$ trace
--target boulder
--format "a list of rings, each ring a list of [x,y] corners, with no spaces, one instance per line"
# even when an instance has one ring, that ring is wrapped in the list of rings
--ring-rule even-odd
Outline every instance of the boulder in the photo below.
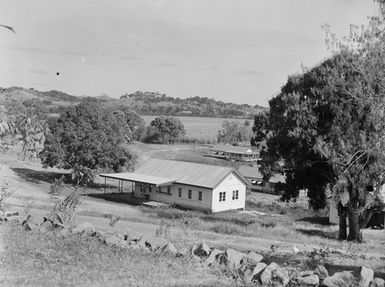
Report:
[[[144,249],[149,248],[147,249],[152,249],[152,247],[150,243],[148,242],[147,241],[145,237],[143,236],[136,241],[136,245],[141,248]],[[167,240],[166,243],[167,245]]]
[[[271,284],[272,280],[273,271],[277,270],[281,267],[279,265],[273,262],[272,262],[265,268],[264,269],[260,276],[260,280],[263,286],[270,284]]]
[[[338,272],[336,273],[332,276],[330,276],[324,279],[323,284],[324,286],[331,287],[347,287],[354,286],[354,277],[352,273],[353,272],[346,271],[342,271],[344,272]]]
[[[290,277],[286,271],[286,270],[279,268],[272,271],[272,275],[271,278],[274,286],[278,286],[283,287],[287,286],[290,280]]]
[[[172,255],[176,255],[177,254],[177,250],[175,246],[171,243],[170,242],[166,244],[162,249],[162,253],[167,253]]]
[[[374,272],[372,269],[362,266],[360,272],[359,287],[369,287],[371,281],[373,280],[374,276]]]
[[[148,237],[144,238],[145,242],[144,242],[146,247],[151,248],[152,252],[153,251],[160,249],[165,246],[168,242],[166,239],[159,237]]]
[[[200,244],[193,249],[193,254],[200,257],[200,258],[204,257],[208,257],[211,251],[210,247],[204,242]]]
[[[300,272],[300,276],[305,277],[309,276],[314,274],[314,271],[308,270]]]
[[[244,258],[245,261],[250,264],[255,265],[261,261],[263,260],[263,256],[257,253],[253,252],[249,252]]]
[[[112,234],[104,237],[104,239],[105,243],[109,246],[116,246],[122,248],[126,247],[127,244],[126,243],[123,238],[116,234]]]
[[[96,232],[96,230],[91,224],[87,222],[83,222],[72,229],[73,234],[74,233],[91,236]]]
[[[188,253],[190,253],[188,248],[187,247],[183,247],[177,252],[176,256],[179,257],[187,257],[191,254]]]
[[[5,213],[4,211],[4,216],[8,218],[9,217],[15,216],[19,216],[19,215],[18,211],[6,211]]]
[[[245,254],[243,253],[230,248],[229,247],[226,251],[227,261],[228,259],[228,265],[233,268],[235,268],[239,266],[241,264],[242,260],[245,256]]]
[[[296,278],[297,283],[301,286],[318,286],[320,283],[319,277],[315,274],[311,275],[305,276],[300,276]]]
[[[225,252],[221,250],[220,250],[213,248],[215,249],[212,249],[209,256],[206,260],[205,263],[208,265],[212,264],[216,259],[216,258],[219,254],[223,254]]]
[[[385,287],[385,283],[384,279],[378,278],[374,278],[371,283],[370,286],[371,287]]]
[[[320,280],[324,280],[325,278],[329,277],[329,275],[327,269],[322,265],[318,265],[316,268],[315,272],[316,276],[317,274]]]
[[[227,256],[224,254],[226,253],[221,253],[217,255],[214,262],[209,265],[214,269],[216,269],[223,273],[227,271],[228,270],[227,263],[228,263]]]

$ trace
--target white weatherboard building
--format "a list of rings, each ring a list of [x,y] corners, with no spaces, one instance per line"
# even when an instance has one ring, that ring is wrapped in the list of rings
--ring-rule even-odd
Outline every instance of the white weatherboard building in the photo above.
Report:
[[[233,168],[178,161],[154,159],[149,159],[133,172],[108,174],[101,174],[100,176],[106,178],[116,179],[120,181],[119,187],[126,181],[131,182],[133,189],[133,196],[149,200],[162,202],[186,208],[212,212],[217,212],[245,208],[246,187],[248,183],[238,171]]]

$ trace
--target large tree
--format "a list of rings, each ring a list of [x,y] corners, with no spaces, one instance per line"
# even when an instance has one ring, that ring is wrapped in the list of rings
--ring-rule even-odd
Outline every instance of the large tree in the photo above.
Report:
[[[174,142],[181,137],[185,135],[186,132],[183,124],[179,118],[168,116],[162,116],[155,118],[150,124],[156,133],[159,140],[163,143],[172,143]]]
[[[287,177],[287,195],[296,197],[299,189],[304,188],[308,189],[312,204],[316,205],[324,201],[325,195],[324,190],[328,184],[335,187],[336,197],[341,193],[349,193],[349,200],[343,207],[340,203],[340,216],[348,215],[349,221],[349,240],[362,241],[362,236],[360,230],[365,224],[368,214],[367,210],[373,202],[368,196],[368,186],[375,186],[378,190],[385,181],[385,60],[385,39],[382,24],[374,19],[367,30],[354,29],[346,41],[337,41],[335,37],[329,37],[330,43],[335,44],[334,56],[317,67],[300,75],[290,77],[286,85],[282,88],[281,93],[270,101],[269,125],[271,132],[267,142],[269,152],[275,160],[283,159],[285,164],[283,168]],[[343,223],[340,227],[340,239],[345,239],[346,234]]]
[[[218,131],[217,138],[218,142],[220,143],[229,144],[246,143],[250,143],[250,142],[252,135],[252,127],[249,121],[244,121],[246,122],[242,123],[235,121],[224,121],[222,125],[222,128]]]
[[[123,168],[129,166],[132,158],[129,152],[120,145],[124,142],[124,126],[110,113],[104,110],[95,102],[86,101],[76,106],[71,106],[67,108],[60,114],[59,118],[53,119],[49,122],[49,126],[50,132],[47,136],[44,150],[40,155],[44,166],[57,167],[70,170],[75,180],[85,182],[89,182],[93,180],[95,171],[99,169],[110,170],[117,172]]]

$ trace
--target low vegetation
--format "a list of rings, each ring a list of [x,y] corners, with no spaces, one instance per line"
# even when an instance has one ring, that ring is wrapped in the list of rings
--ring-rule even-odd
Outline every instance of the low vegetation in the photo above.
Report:
[[[115,286],[227,286],[228,281],[213,274],[202,268],[192,260],[185,258],[177,258],[165,254],[159,255],[142,250],[124,249],[105,245],[95,238],[71,234],[64,237],[58,232],[48,231],[44,232],[32,231],[24,231],[20,226],[2,225],[2,243],[8,248],[0,256],[4,274],[1,281],[4,286]]]

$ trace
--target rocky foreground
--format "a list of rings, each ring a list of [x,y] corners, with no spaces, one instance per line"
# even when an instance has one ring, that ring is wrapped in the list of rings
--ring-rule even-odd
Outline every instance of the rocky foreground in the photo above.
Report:
[[[349,286],[372,287],[385,287],[385,281],[380,278],[374,278],[374,270],[362,266],[358,278],[350,271],[337,272],[330,276],[325,266],[319,265],[313,270],[309,270],[301,271],[293,267],[281,266],[274,262],[268,264],[264,263],[264,256],[258,253],[254,252],[243,253],[231,248],[223,250],[209,247],[206,243],[202,242],[191,246],[185,246],[178,249],[174,244],[161,237],[148,237],[131,238],[129,234],[119,233],[107,233],[96,230],[90,223],[85,222],[75,226],[68,227],[62,224],[60,220],[44,217],[40,225],[29,223],[29,216],[21,222],[18,212],[7,212],[0,216],[0,221],[5,222],[10,222],[14,224],[21,224],[26,231],[37,230],[43,232],[55,231],[64,237],[70,234],[77,234],[81,236],[88,236],[96,238],[105,244],[113,248],[132,249],[139,249],[145,252],[152,252],[158,254],[164,254],[170,256],[190,258],[232,279],[238,284],[249,286],[275,286],[279,287],[292,286],[317,286],[338,287]]]

